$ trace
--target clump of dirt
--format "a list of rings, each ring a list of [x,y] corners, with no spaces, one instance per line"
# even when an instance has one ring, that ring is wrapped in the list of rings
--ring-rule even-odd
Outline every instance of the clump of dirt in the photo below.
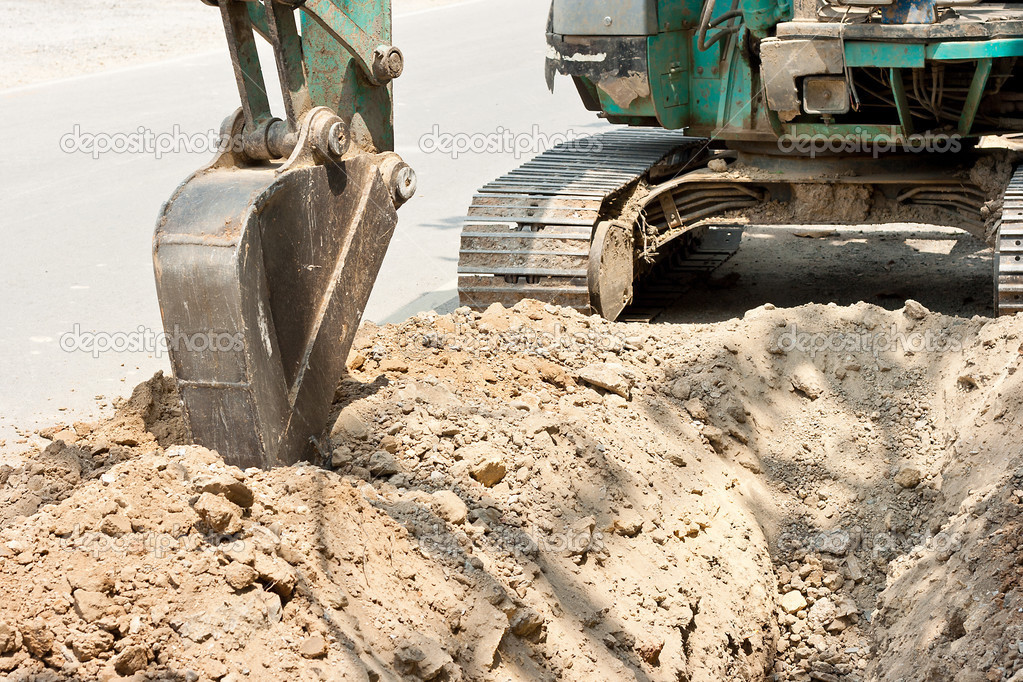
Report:
[[[828,221],[840,224],[858,224],[863,222],[871,212],[873,191],[869,186],[850,184],[798,184],[793,186],[793,195],[791,203],[792,215],[798,223],[819,223],[825,214]]]
[[[56,429],[53,444],[7,476],[3,495],[39,494],[0,530],[0,670],[12,679],[401,680],[845,680],[1020,679],[1023,675],[1023,569],[1017,561],[1023,505],[1023,460],[1013,439],[1021,408],[1018,321],[944,318],[912,302],[896,313],[867,305],[753,309],[744,319],[711,325],[619,325],[531,301],[515,307],[419,316],[397,327],[364,325],[349,360],[350,374],[338,389],[330,461],[269,471],[239,470],[203,448],[178,445],[184,433],[171,382],[161,375],[141,386],[109,422]]]
[[[92,423],[82,422],[42,430],[39,434],[52,443],[20,467],[0,465],[0,529],[36,513],[42,506],[58,503],[70,496],[79,485],[100,476],[114,465],[161,446],[185,443],[185,430],[174,380],[160,373],[135,388],[130,398],[115,407],[115,415],[107,421]]]

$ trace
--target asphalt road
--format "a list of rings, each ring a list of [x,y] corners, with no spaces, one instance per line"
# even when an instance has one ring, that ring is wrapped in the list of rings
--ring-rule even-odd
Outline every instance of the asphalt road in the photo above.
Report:
[[[85,333],[134,334],[141,339],[162,330],[151,266],[151,236],[157,212],[179,182],[212,155],[194,136],[209,136],[238,104],[227,51],[215,51],[163,62],[0,92],[0,117],[8,131],[6,161],[0,168],[0,217],[4,245],[0,250],[0,403],[0,453],[24,449],[11,425],[27,428],[99,416],[113,397],[126,395],[134,385],[168,366],[167,359],[152,351],[88,353],[75,349]],[[435,135],[460,135],[463,140],[510,131],[516,146],[544,143],[534,135],[595,132],[605,126],[580,106],[571,84],[562,80],[555,96],[548,93],[543,81],[544,27],[549,0],[478,0],[395,15],[395,43],[406,53],[406,72],[396,84],[397,149],[419,173],[419,195],[401,210],[401,220],[365,317],[378,322],[398,321],[419,311],[454,308],[459,221],[476,187],[518,164],[516,152],[453,155],[427,152]],[[102,134],[114,140],[141,130],[177,147],[167,153],[82,153],[83,134]]]

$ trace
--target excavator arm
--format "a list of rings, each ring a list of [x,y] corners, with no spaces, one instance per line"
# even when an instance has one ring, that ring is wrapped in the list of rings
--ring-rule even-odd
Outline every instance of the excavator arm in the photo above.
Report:
[[[415,193],[416,176],[393,150],[392,80],[402,74],[403,54],[391,45],[390,0],[203,0],[220,8],[242,105],[222,125],[221,150],[209,164],[189,177],[162,208],[154,239],[154,261],[161,312],[170,343],[170,357],[181,395],[186,424],[193,442],[219,451],[225,460],[242,467],[271,467],[314,456],[352,343],[397,221],[397,209]],[[284,119],[272,115],[256,43],[258,34],[272,45],[284,103]]]

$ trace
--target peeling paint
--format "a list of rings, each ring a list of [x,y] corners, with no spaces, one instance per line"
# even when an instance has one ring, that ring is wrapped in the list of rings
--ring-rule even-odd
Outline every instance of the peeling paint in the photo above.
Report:
[[[650,96],[651,90],[645,73],[629,72],[628,77],[610,76],[601,79],[596,86],[609,95],[617,106],[623,109],[627,109],[633,101]]]
[[[573,55],[567,55],[560,53],[554,46],[548,46],[547,57],[549,59],[557,61],[582,62],[601,62],[605,61],[607,57],[606,53],[589,54],[577,53]]]

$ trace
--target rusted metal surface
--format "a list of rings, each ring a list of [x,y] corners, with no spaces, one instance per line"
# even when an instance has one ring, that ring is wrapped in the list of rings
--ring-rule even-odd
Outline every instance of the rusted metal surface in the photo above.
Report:
[[[315,0],[302,8],[301,23],[306,70],[310,77],[309,87],[312,106],[327,106],[336,112],[351,127],[354,144],[369,152],[394,150],[392,86],[389,81],[381,81],[374,65],[378,59],[377,48],[390,47],[392,34],[390,0]]]
[[[593,239],[592,253],[588,263],[587,280],[591,295],[591,303],[596,312],[607,319],[616,320],[622,311],[633,299],[634,261],[633,226],[604,220],[596,228]]]

